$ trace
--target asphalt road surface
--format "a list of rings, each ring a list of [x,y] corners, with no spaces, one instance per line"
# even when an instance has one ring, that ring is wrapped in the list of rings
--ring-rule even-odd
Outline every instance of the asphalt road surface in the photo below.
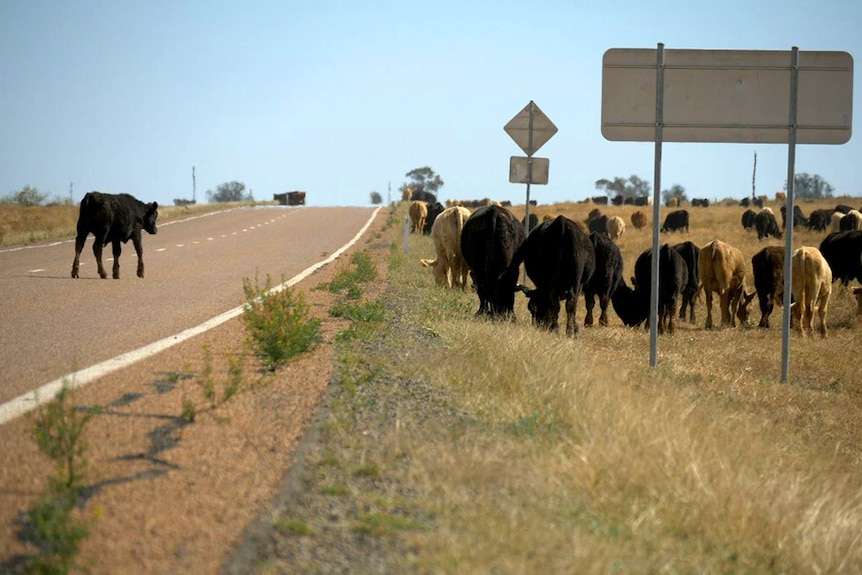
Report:
[[[356,236],[372,215],[373,209],[350,207],[316,208],[257,207],[237,209],[161,224],[156,235],[143,234],[145,278],[136,277],[137,259],[132,242],[122,245],[120,280],[110,279],[113,261],[109,244],[102,255],[109,279],[99,279],[92,250],[92,239],[90,235],[81,256],[80,279],[72,279],[70,274],[74,251],[74,240],[0,251],[0,404],[64,376],[199,325],[244,303],[243,278],[254,279],[257,274],[261,286],[269,273],[275,284],[290,278],[332,254]]]

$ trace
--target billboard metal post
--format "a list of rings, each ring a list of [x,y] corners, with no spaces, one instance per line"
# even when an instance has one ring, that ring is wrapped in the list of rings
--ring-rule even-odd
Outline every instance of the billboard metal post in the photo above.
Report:
[[[656,79],[656,105],[654,179],[653,202],[652,256],[651,267],[650,324],[650,366],[654,368],[657,364],[658,318],[659,284],[659,246],[660,196],[662,151],[663,119],[664,67],[664,43],[658,43],[657,48]]]
[[[790,100],[788,130],[788,154],[785,232],[784,288],[783,301],[784,309],[782,327],[782,352],[781,383],[787,383],[789,369],[791,309],[792,264],[793,238],[795,220],[794,213],[795,153],[797,120],[799,56],[797,47],[793,47],[791,54],[790,87]]]

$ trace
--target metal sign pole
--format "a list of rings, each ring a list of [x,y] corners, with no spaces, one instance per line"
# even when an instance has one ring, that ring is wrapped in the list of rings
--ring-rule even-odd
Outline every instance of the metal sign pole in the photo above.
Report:
[[[655,156],[653,202],[653,222],[652,245],[650,308],[650,367],[655,367],[657,362],[658,318],[659,284],[659,242],[660,198],[662,149],[664,74],[664,43],[658,43],[657,48],[656,81],[656,112],[655,135]]]
[[[788,379],[790,346],[791,293],[792,279],[792,262],[794,218],[795,149],[796,143],[798,92],[798,82],[799,60],[798,47],[793,46],[791,54],[791,59],[789,127],[788,157],[785,232],[784,292],[783,301],[784,310],[782,326],[782,361],[781,382],[786,383]]]
[[[530,231],[530,188],[532,180],[533,131],[534,103],[531,99],[529,106],[528,135],[527,174],[526,192],[525,213],[525,226],[526,234],[529,235]]]

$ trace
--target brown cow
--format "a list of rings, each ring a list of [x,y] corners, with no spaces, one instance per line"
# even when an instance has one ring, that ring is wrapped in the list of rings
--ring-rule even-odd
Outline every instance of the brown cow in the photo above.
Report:
[[[792,253],[792,282],[791,286],[794,302],[791,306],[792,318],[801,334],[805,335],[806,331],[813,331],[813,318],[815,307],[820,319],[820,335],[825,338],[827,334],[826,318],[829,298],[831,294],[832,276],[831,268],[817,248],[808,246],[803,246]]]
[[[638,210],[631,215],[631,221],[635,229],[639,230],[643,228],[647,225],[647,218],[643,211]]]
[[[470,216],[471,212],[465,207],[449,207],[439,214],[432,225],[431,235],[433,240],[437,258],[433,260],[424,259],[420,260],[423,266],[432,267],[436,284],[441,287],[452,287],[465,288],[469,269],[463,257],[461,249],[461,233],[465,222]]]
[[[421,234],[423,230],[428,213],[428,207],[425,201],[415,200],[411,202],[409,209],[409,216],[411,220],[411,232]]]
[[[747,321],[749,312],[748,307],[756,293],[746,294],[744,290],[745,263],[740,250],[720,240],[715,240],[702,247],[699,258],[699,268],[703,290],[706,296],[707,319],[705,327],[709,329],[713,327],[712,310],[713,291],[719,294],[722,327],[728,326],[735,327],[737,317],[742,324]]]

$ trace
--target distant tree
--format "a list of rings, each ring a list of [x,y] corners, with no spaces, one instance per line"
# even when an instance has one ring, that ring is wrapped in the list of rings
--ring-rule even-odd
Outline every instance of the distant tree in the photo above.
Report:
[[[22,189],[9,195],[6,199],[6,202],[17,204],[24,206],[38,206],[43,205],[48,198],[50,194],[41,192],[36,188],[26,184]]]
[[[833,195],[834,187],[824,180],[817,174],[797,173],[794,178],[794,196],[810,199],[818,199],[831,198]],[[787,191],[787,183],[785,180],[784,190]]]
[[[378,205],[382,203],[383,201],[382,197],[380,193],[376,191],[372,191],[370,194],[370,200],[373,205]]]
[[[627,179],[616,177],[612,180],[600,179],[595,182],[596,189],[601,190],[612,198],[619,194],[624,198],[629,198],[644,197],[649,195],[651,190],[651,186],[649,182],[642,179],[636,175],[632,175]]]
[[[674,184],[670,189],[663,190],[661,193],[662,197],[662,201],[666,206],[672,198],[677,198],[681,204],[683,202],[688,202],[687,194],[684,187],[678,184]]]
[[[233,181],[220,184],[214,193],[212,190],[207,190],[206,195],[210,203],[227,202],[234,202],[246,199],[244,194],[245,190],[245,184],[237,181]]]
[[[434,172],[432,168],[427,166],[411,170],[405,176],[410,179],[402,185],[399,189],[402,193],[407,187],[416,192],[427,192],[432,194],[436,197],[438,191],[444,184],[443,180]]]

